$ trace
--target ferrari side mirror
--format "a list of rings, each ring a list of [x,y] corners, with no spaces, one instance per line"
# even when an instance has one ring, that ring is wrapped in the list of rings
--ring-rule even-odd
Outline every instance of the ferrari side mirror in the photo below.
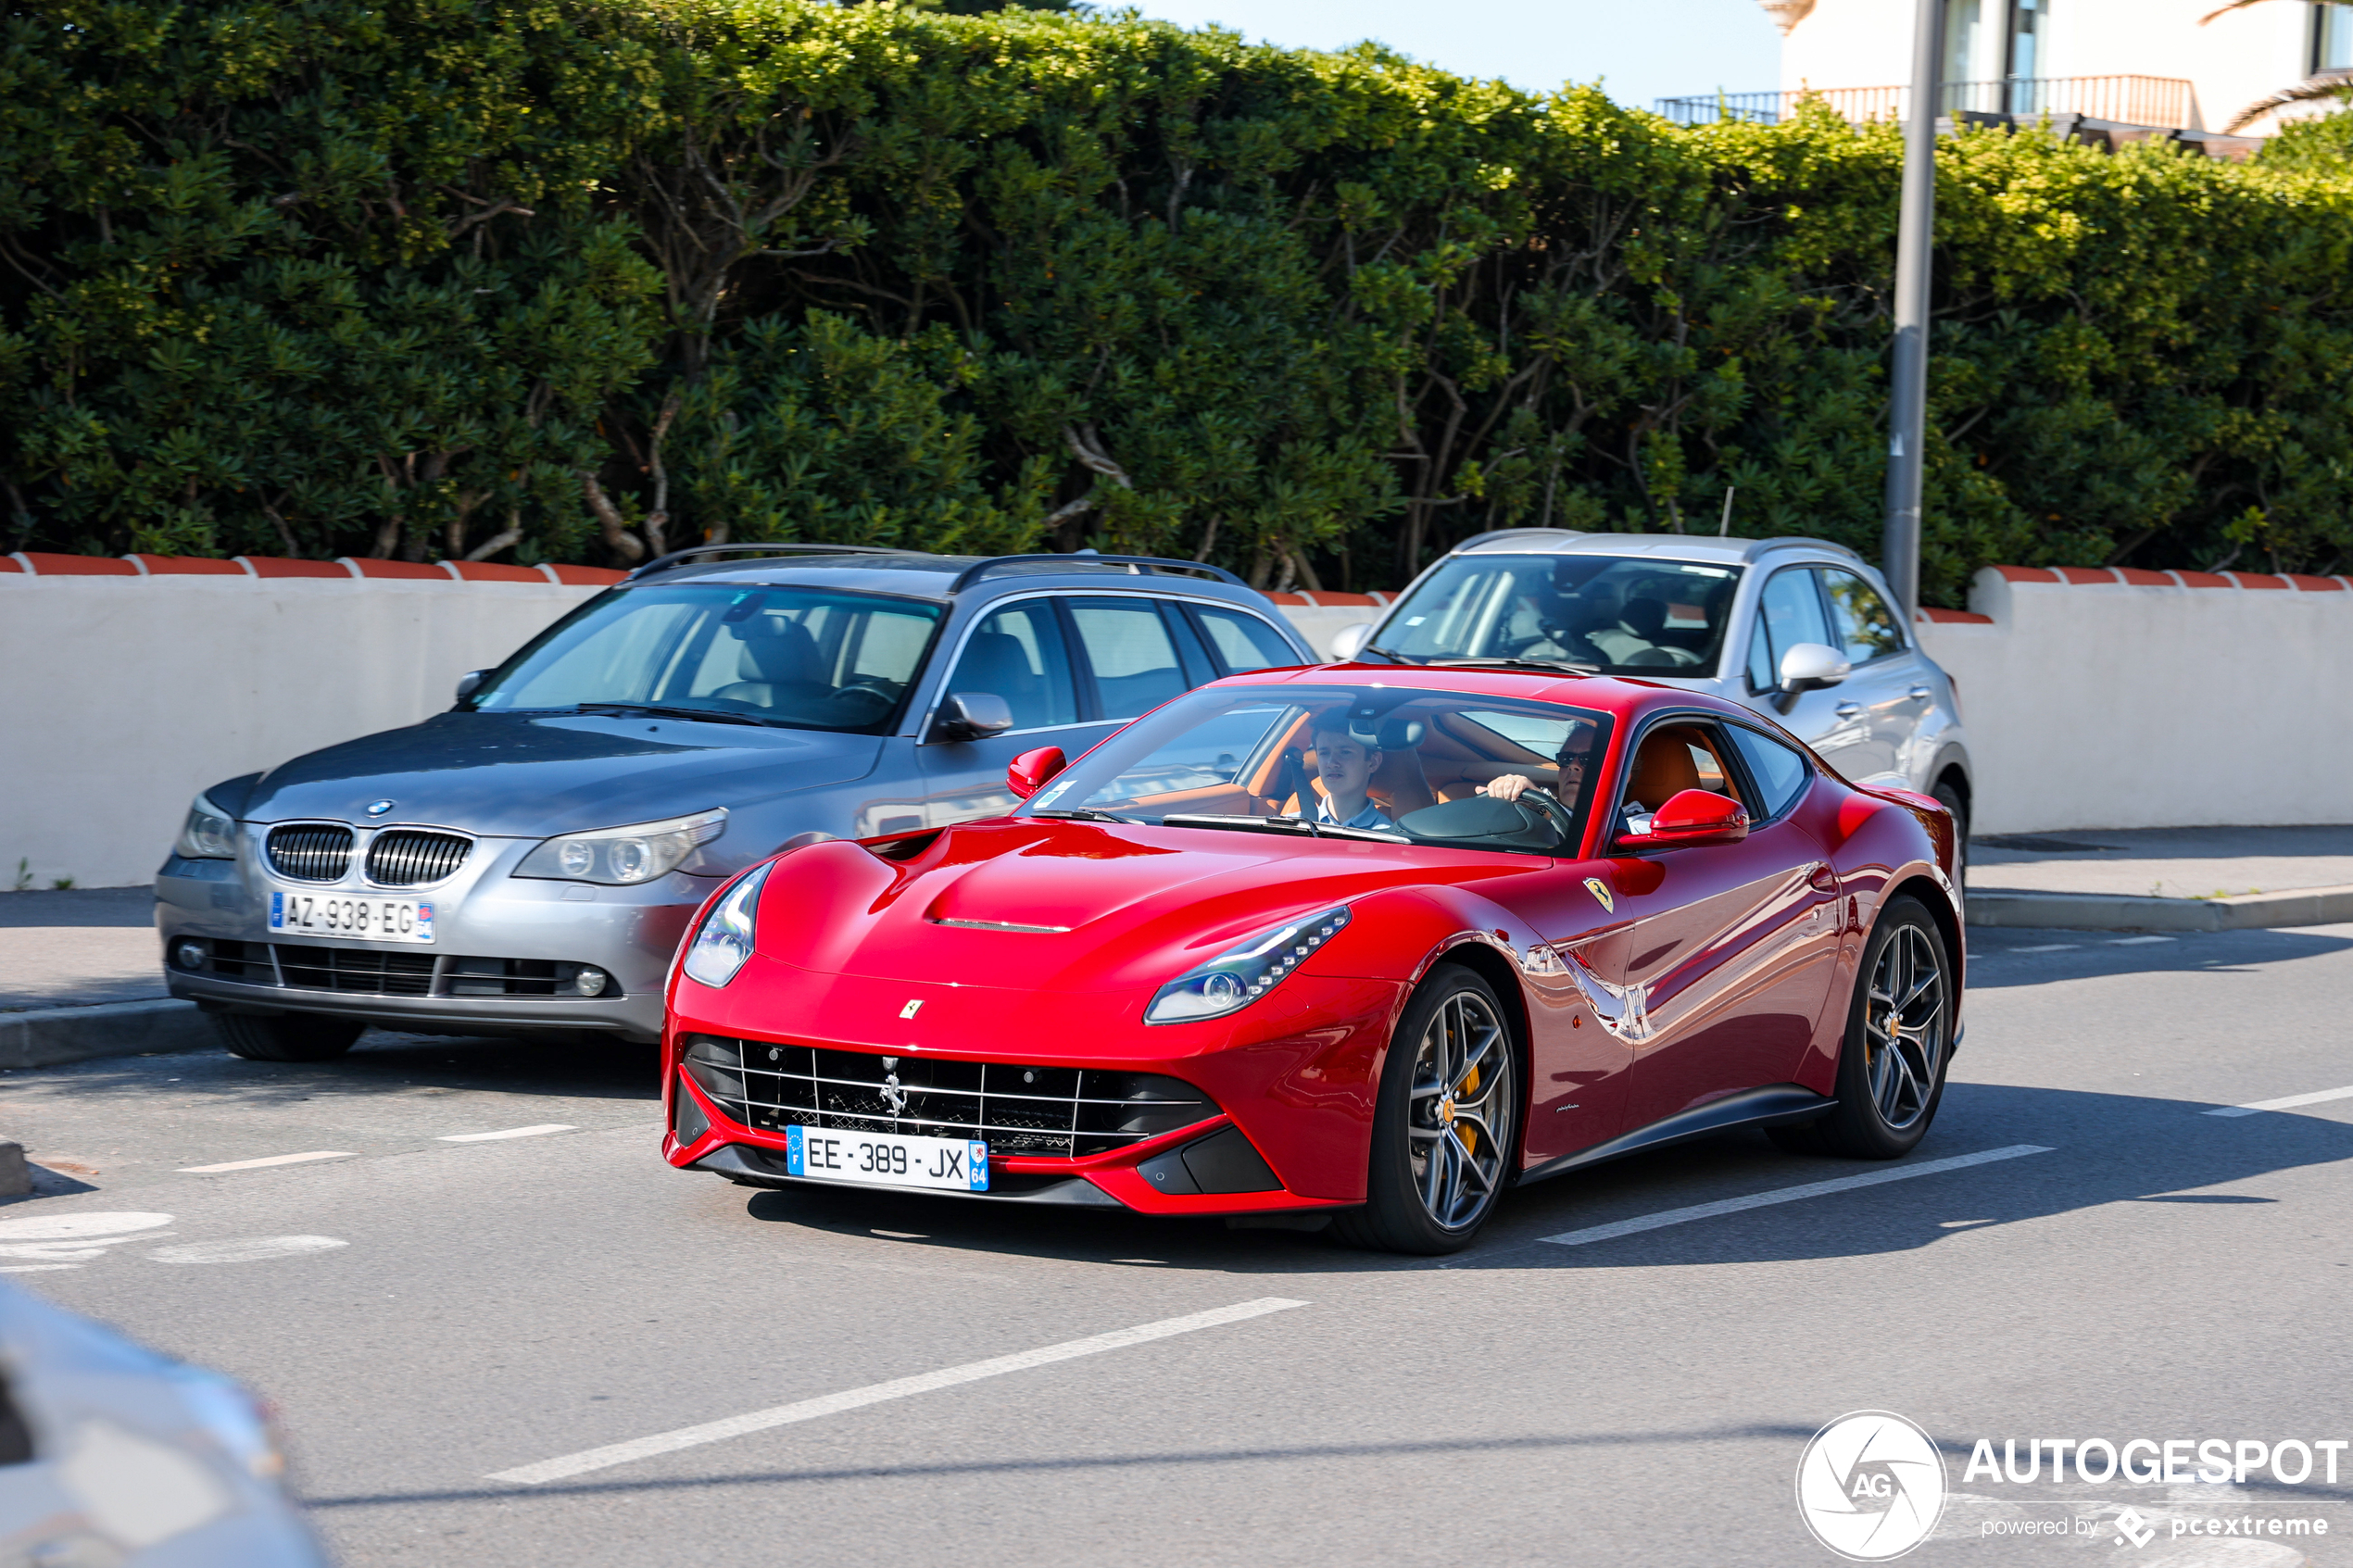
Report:
[[[1619,834],[1613,845],[1617,850],[1637,852],[1648,849],[1736,843],[1745,838],[1750,822],[1743,807],[1728,797],[1700,789],[1686,789],[1670,797],[1651,818],[1646,833]]]
[[[1029,750],[1016,757],[1007,770],[1008,789],[1018,798],[1027,799],[1066,767],[1065,755],[1060,747],[1048,746]]]
[[[1801,643],[1789,647],[1780,660],[1779,691],[1793,694],[1835,686],[1851,673],[1851,664],[1840,651],[1826,645],[1811,643]]]
[[[983,692],[951,693],[940,705],[933,729],[934,739],[955,741],[971,741],[988,738],[1011,729],[1014,723],[1008,702],[1000,695]]]

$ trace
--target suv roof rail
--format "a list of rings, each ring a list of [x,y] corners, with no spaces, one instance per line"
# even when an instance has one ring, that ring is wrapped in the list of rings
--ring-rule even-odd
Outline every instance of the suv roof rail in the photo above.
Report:
[[[1071,554],[1043,553],[1003,556],[985,558],[965,569],[951,583],[948,590],[952,596],[996,571],[1026,563],[1054,562],[1066,568],[1097,565],[1127,567],[1131,574],[1156,574],[1172,571],[1203,575],[1238,587],[1248,587],[1247,583],[1229,571],[1202,562],[1155,558],[1079,552]]]
[[[1785,535],[1755,540],[1748,543],[1743,553],[1743,559],[1753,561],[1768,551],[1779,548],[1803,546],[1825,551],[1864,564],[1862,557],[1853,549],[1836,543],[1810,536]]]
[[[1521,527],[1485,532],[1464,540],[1452,546],[1450,553],[1465,551],[1491,541],[1533,535],[1572,539],[1583,536],[1584,531],[1545,527]]]
[[[782,554],[920,554],[888,546],[787,542],[707,544],[669,553],[632,570],[623,581],[635,581],[698,557],[764,552]]]

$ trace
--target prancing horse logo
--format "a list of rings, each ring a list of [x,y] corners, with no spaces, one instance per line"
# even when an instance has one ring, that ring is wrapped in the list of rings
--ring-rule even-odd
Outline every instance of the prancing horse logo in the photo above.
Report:
[[[911,1099],[901,1085],[896,1071],[899,1059],[894,1056],[882,1059],[887,1070],[886,1077],[881,1087],[882,1094],[894,1118],[902,1116]]]
[[[922,999],[915,999],[906,1002],[899,1015],[901,1020],[911,1020],[916,1017],[923,1004]]]
[[[1614,902],[1610,890],[1598,877],[1589,877],[1584,880],[1584,885],[1602,905],[1606,912],[1614,912]]]

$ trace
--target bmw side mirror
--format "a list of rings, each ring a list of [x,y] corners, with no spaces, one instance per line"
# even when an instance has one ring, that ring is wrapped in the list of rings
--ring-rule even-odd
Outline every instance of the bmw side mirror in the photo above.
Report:
[[[1333,661],[1344,662],[1353,659],[1364,647],[1370,639],[1374,628],[1371,622],[1357,622],[1340,628],[1329,637],[1329,648]]]
[[[1826,645],[1812,643],[1801,643],[1789,647],[1780,660],[1779,691],[1793,694],[1836,686],[1851,672],[1851,664],[1840,651]]]
[[[951,693],[940,705],[933,731],[934,738],[951,741],[972,741],[991,737],[1013,728],[1013,721],[1008,702],[1000,695],[983,692]]]
[[[486,669],[469,671],[459,678],[455,690],[456,700],[462,702],[472,696],[483,684],[492,671]]]
[[[1744,808],[1729,797],[1701,789],[1686,789],[1670,797],[1651,818],[1646,832],[1618,835],[1612,847],[1621,851],[1638,852],[1649,849],[1736,843],[1745,839],[1750,822]]]
[[[1009,789],[1018,799],[1027,799],[1067,767],[1063,749],[1054,746],[1029,750],[1017,757],[1008,768],[1007,780]]]

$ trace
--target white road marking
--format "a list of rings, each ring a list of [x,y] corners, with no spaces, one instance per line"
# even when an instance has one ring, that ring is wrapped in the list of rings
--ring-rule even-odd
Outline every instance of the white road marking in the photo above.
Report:
[[[1540,1238],[1554,1245],[1577,1246],[1768,1206],[2052,1151],[2047,1146],[2018,1145],[1681,1208]]]
[[[1063,1361],[1092,1355],[1307,1305],[1305,1301],[1278,1298],[1265,1298],[1034,1349],[889,1381],[588,1450],[490,1474],[485,1480],[519,1485],[535,1485],[701,1445]]]
[[[298,1235],[182,1244],[157,1248],[145,1255],[155,1261],[172,1264],[196,1264],[246,1261],[326,1251],[349,1245],[343,1239],[319,1236]]]
[[[513,1129],[459,1135],[441,1135],[438,1140],[457,1142],[485,1141],[548,1135],[575,1129],[573,1124],[535,1124]]]
[[[102,1236],[126,1238],[129,1233],[156,1230],[173,1222],[171,1214],[138,1211],[89,1211],[0,1220],[0,1242],[35,1242],[74,1240]]]
[[[2173,942],[2177,938],[2161,935],[2138,935],[2121,938],[2106,939],[2108,945],[2141,945]]]
[[[2072,950],[2077,950],[2082,944],[2065,943],[2030,946],[2002,950],[2013,954],[2033,954]]]
[[[2353,1098],[2353,1085],[2209,1110],[2202,1114],[2219,1117],[2242,1117],[2264,1111],[2281,1110]]]
[[[179,1169],[181,1173],[205,1173],[261,1168],[329,1159],[355,1157],[351,1151],[310,1151],[299,1153],[203,1165]]]
[[[83,1265],[76,1263],[44,1263],[0,1266],[0,1273],[8,1273],[36,1272],[47,1272],[78,1268]]]

